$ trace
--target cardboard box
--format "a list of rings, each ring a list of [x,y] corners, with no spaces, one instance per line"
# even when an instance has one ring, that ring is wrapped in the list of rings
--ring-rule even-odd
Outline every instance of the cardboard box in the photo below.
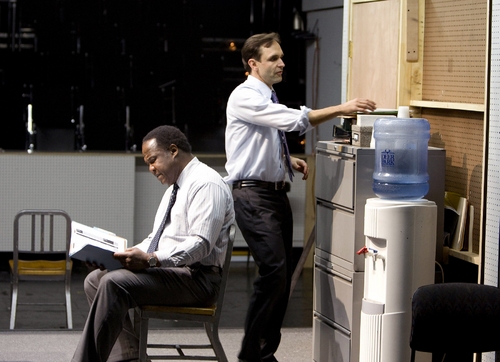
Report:
[[[352,125],[352,145],[360,147],[370,147],[371,140],[373,127],[371,126],[366,126]]]

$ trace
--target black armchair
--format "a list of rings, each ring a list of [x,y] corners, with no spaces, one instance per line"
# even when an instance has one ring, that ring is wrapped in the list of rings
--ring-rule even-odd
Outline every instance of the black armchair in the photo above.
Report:
[[[433,357],[442,356],[442,361],[472,361],[472,354],[477,353],[495,351],[500,351],[500,289],[496,287],[478,284],[466,283],[443,283],[423,286],[417,289],[413,295],[412,302],[412,323],[410,341],[411,355],[411,362],[415,361],[415,352],[420,351],[433,353]]]

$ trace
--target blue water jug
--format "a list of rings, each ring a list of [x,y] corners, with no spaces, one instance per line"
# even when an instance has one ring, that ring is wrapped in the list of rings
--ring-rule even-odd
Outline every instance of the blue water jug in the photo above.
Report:
[[[426,119],[418,118],[396,118],[378,118],[374,124],[373,134],[375,141],[375,162],[373,176],[373,191],[380,198],[385,199],[406,200],[419,199],[425,196],[429,191],[427,166],[428,162],[428,142],[430,138],[430,125]]]

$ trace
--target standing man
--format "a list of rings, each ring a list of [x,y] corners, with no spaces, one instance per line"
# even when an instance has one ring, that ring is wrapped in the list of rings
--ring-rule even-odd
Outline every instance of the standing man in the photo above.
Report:
[[[277,361],[274,355],[278,348],[281,337],[281,328],[288,302],[292,272],[292,240],[293,222],[291,208],[285,190],[285,176],[293,179],[293,169],[303,174],[303,181],[308,178],[308,166],[304,160],[288,156],[288,150],[283,132],[298,131],[304,133],[316,126],[335,117],[360,112],[369,112],[375,110],[375,103],[367,99],[355,99],[340,105],[315,110],[302,106],[300,110],[292,109],[278,103],[272,85],[281,82],[284,65],[279,35],[275,33],[255,35],[246,40],[241,52],[243,64],[249,75],[246,81],[235,88],[229,98],[227,106],[226,149],[228,175],[225,180],[232,185],[237,223],[259,268],[259,274],[254,283],[254,290],[246,317],[244,335],[239,356],[241,362]]]
[[[173,126],[159,126],[146,135],[143,140],[142,153],[151,173],[167,188],[156,213],[152,233],[139,244],[120,253],[115,253],[114,257],[120,261],[125,268],[111,271],[96,269],[87,276],[84,283],[84,289],[91,307],[83,332],[72,361],[76,362],[135,361],[138,357],[138,343],[128,313],[129,309],[141,305],[171,305],[210,306],[217,300],[221,279],[221,274],[229,236],[229,228],[234,222],[233,200],[228,186],[217,172],[201,162],[191,154],[191,147],[183,133]]]

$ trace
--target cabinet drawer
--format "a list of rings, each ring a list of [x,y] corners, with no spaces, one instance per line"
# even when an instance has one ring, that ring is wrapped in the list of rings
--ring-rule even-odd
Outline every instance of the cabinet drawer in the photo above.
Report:
[[[353,213],[329,207],[329,205],[317,203],[317,221],[316,226],[317,230],[316,247],[317,248],[344,260],[351,264],[355,262],[354,258],[357,257],[354,249],[355,245],[355,217]]]
[[[365,244],[365,240],[362,220],[358,211],[358,217],[349,211],[337,208],[332,204],[326,202],[318,201],[316,211],[317,211],[316,236],[316,248],[321,250],[333,257],[332,262],[346,269],[354,271],[363,271],[365,262],[363,257],[355,253]]]
[[[326,323],[317,317],[314,317],[313,322],[313,362],[350,362],[350,356],[351,342],[349,337]]]
[[[340,156],[334,155],[316,154],[316,170],[315,189],[316,197],[350,209],[354,209],[354,183],[355,177],[354,160],[341,158]]]
[[[357,331],[359,328],[361,304],[363,293],[364,273],[360,273],[354,272],[349,275],[344,275],[320,266],[316,263],[314,274],[314,310],[342,327],[349,331]]]

